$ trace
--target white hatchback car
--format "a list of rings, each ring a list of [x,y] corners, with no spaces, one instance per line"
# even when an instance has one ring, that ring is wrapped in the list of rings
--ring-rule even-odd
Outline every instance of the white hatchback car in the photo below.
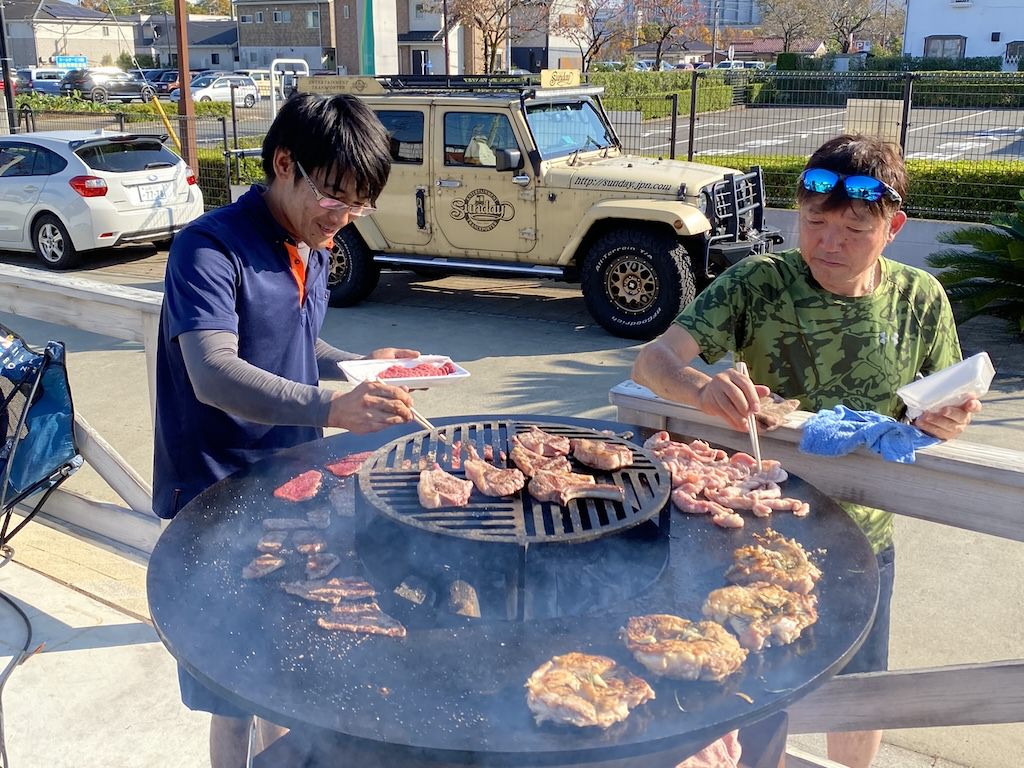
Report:
[[[162,144],[166,136],[99,131],[53,131],[0,136],[0,250],[33,251],[48,268],[65,269],[77,264],[83,252],[125,243],[167,241],[204,211],[203,196],[194,174],[183,159]]]
[[[235,100],[235,105],[250,108],[255,106],[261,100],[260,91],[254,80],[247,76],[235,74],[231,75],[200,75],[193,79],[189,85],[194,102],[231,102],[232,85],[234,86]],[[169,100],[176,101],[180,100],[180,89],[174,89],[169,95]]]

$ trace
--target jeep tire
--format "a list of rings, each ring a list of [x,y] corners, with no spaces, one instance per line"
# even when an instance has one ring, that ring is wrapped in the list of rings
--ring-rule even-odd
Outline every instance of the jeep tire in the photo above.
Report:
[[[666,330],[682,308],[696,297],[695,279],[690,260],[683,245],[672,235],[643,227],[625,227],[602,234],[591,246],[584,260],[581,283],[585,303],[594,319],[610,333],[624,338],[649,340]]]
[[[330,306],[343,307],[355,305],[370,295],[377,286],[380,275],[380,268],[353,225],[350,224],[336,234],[334,240],[334,246],[330,253],[328,283],[330,294]]]

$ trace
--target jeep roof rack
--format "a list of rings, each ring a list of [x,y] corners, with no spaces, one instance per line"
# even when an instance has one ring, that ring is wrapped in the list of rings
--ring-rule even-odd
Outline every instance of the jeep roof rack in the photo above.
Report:
[[[492,74],[470,75],[400,75],[326,76],[310,75],[300,89],[319,93],[317,79],[323,80],[332,90],[343,84],[345,91],[366,94],[378,87],[385,92],[440,92],[453,93],[466,92],[516,93],[522,98],[548,98],[601,95],[604,90],[603,86],[541,87],[541,76],[537,74],[525,75]]]

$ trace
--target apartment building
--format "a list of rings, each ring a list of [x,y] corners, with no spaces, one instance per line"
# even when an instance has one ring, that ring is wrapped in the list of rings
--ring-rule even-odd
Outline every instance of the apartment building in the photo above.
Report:
[[[908,0],[903,52],[907,55],[957,58],[985,56],[997,56],[1002,58],[1003,71],[1018,71],[1024,48],[1024,29],[1019,22],[1024,16],[1024,0]]]
[[[337,71],[338,57],[335,29],[335,0],[235,0],[238,36],[239,68],[267,68],[274,59],[292,59],[306,61],[311,71]]]

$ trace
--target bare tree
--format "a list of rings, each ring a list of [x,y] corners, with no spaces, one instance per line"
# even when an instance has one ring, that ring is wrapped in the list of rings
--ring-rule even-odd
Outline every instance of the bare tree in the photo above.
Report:
[[[580,51],[583,71],[589,70],[593,62],[601,57],[605,50],[626,39],[630,32],[615,13],[622,8],[619,0],[577,0],[572,13],[559,14],[557,20],[552,18],[551,30],[573,43]]]
[[[815,0],[759,0],[762,17],[762,29],[765,34],[781,38],[783,43],[782,52],[790,52],[793,44],[799,39],[823,33],[819,13],[820,3]]]
[[[642,29],[645,42],[656,42],[655,68],[659,70],[664,53],[673,43],[695,35],[701,27],[702,13],[698,0],[638,0],[637,7],[642,14]]]
[[[449,13],[460,20],[463,25],[477,29],[480,33],[483,48],[484,73],[494,73],[502,69],[502,53],[507,43],[546,28],[549,23],[551,0],[448,0]]]
[[[836,43],[840,53],[846,54],[850,52],[851,43],[855,34],[863,30],[875,18],[880,19],[885,11],[884,4],[885,0],[820,0],[817,4],[818,13],[822,15],[827,25],[830,39]]]

